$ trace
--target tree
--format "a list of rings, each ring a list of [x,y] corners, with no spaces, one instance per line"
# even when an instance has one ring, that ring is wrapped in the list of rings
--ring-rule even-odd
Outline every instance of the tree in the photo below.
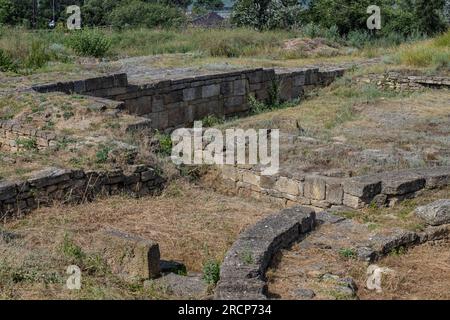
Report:
[[[224,5],[224,4],[222,0],[196,0],[194,4],[194,10],[199,9],[203,9],[208,11],[217,10],[223,9]]]
[[[415,13],[416,18],[420,27],[425,34],[431,35],[443,31],[446,27],[445,22],[443,18],[444,9],[445,5],[445,0],[416,0]]]
[[[287,28],[295,23],[298,19],[301,7],[296,0],[239,0],[234,4],[231,19],[232,23],[238,26],[245,26],[252,27],[259,30],[282,28]]]
[[[185,15],[179,8],[160,3],[150,2],[146,2],[138,0],[134,0],[134,1],[118,6],[107,16],[112,26],[120,28],[127,26],[143,26],[151,28],[158,27],[162,27],[166,28],[179,26],[185,22]]]

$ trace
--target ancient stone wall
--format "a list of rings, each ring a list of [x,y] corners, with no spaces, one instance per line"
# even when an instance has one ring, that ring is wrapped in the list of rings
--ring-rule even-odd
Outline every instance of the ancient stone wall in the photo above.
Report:
[[[54,133],[42,131],[43,130],[29,129],[25,128],[17,124],[7,121],[0,120],[0,150],[11,152],[15,152],[31,148],[41,150],[56,144],[57,137]]]
[[[126,74],[121,74],[66,83],[60,83],[34,87],[35,91],[42,92],[60,91],[68,93],[73,92],[120,101],[124,102],[125,109],[130,113],[150,119],[152,128],[169,130],[190,125],[196,120],[200,120],[209,115],[214,115],[220,117],[227,117],[248,112],[250,108],[248,101],[249,95],[253,95],[258,101],[265,101],[272,94],[279,94],[282,101],[288,101],[301,97],[306,90],[331,83],[335,78],[344,75],[344,69],[336,69],[320,72],[318,68],[306,69],[264,69],[260,68],[216,74],[205,75],[173,80],[164,80],[145,85],[136,85],[128,84]]]
[[[19,181],[0,181],[0,218],[16,217],[42,206],[50,205],[55,201],[67,203],[78,203],[90,200],[99,195],[113,195],[121,193],[126,193],[136,196],[141,196],[154,193],[161,189],[164,183],[164,179],[152,168],[141,165],[136,165],[128,167],[126,172],[119,169],[111,171],[98,171],[94,170],[88,171],[52,168],[46,169],[37,173],[28,179]]]
[[[304,235],[311,231],[315,226],[315,212],[309,208],[301,207],[294,207],[268,217],[260,221],[243,232],[228,252],[221,266],[220,280],[215,291],[215,299],[228,300],[242,299],[257,300],[266,299],[267,287],[265,280],[265,273],[274,255],[282,249],[287,248],[294,242],[299,240]]]
[[[98,97],[108,97],[127,92],[129,86],[128,83],[127,76],[124,72],[120,74],[116,74],[74,81],[53,83],[42,85],[38,85],[31,87],[36,91],[41,93],[56,92],[63,92],[69,94],[74,93]]]
[[[360,81],[366,82],[373,83],[382,88],[400,91],[404,90],[409,91],[420,90],[426,88],[435,88],[440,89],[445,88],[450,89],[450,77],[434,76],[420,76],[404,75],[400,73],[396,72],[389,72],[384,74],[370,74],[366,77],[360,79]]]
[[[308,259],[307,249],[320,249],[325,247],[331,252],[340,252],[343,241],[351,245],[355,252],[354,258],[368,263],[372,263],[398,249],[410,247],[428,242],[448,239],[450,232],[450,225],[430,226],[419,232],[415,232],[398,228],[388,228],[378,231],[370,231],[366,225],[334,214],[331,210],[315,210],[302,206],[297,206],[282,210],[259,221],[242,232],[227,253],[221,266],[220,279],[215,291],[215,299],[222,300],[262,300],[267,299],[268,293],[266,273],[274,258],[280,250],[290,248],[293,243],[301,243],[304,247],[299,258],[314,264],[313,269],[317,271],[317,259]],[[326,232],[321,234],[322,225],[328,225],[328,229],[332,234],[331,238],[324,239],[324,235],[330,235]],[[310,277],[306,271],[304,277]],[[301,265],[303,271],[305,265]]]
[[[231,166],[222,166],[222,176],[224,185],[230,190],[236,193],[256,198],[266,197],[271,200],[285,206],[289,206],[297,204],[314,206],[320,208],[327,208],[344,205],[356,209],[362,208],[374,204],[381,206],[391,206],[404,199],[413,198],[422,190],[442,187],[450,185],[450,167],[442,167],[402,170],[348,178],[339,178],[316,175],[288,174],[269,176],[262,175],[259,171]]]

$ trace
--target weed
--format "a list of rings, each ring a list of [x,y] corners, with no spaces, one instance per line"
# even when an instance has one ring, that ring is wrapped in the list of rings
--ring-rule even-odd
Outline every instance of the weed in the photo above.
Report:
[[[156,139],[158,143],[158,147],[157,152],[160,154],[164,156],[170,156],[172,152],[172,140],[170,135],[169,134],[165,134],[158,131],[157,131],[155,135],[155,139]]]
[[[85,258],[87,256],[86,255],[80,247],[74,243],[72,239],[70,238],[68,234],[65,234],[60,249],[65,258],[67,259],[72,263],[76,263],[81,264]]]
[[[221,124],[225,121],[223,119],[216,117],[218,116],[212,115],[208,115],[201,120],[204,127],[213,127],[217,125]]]
[[[350,248],[341,248],[339,251],[339,255],[344,258],[347,259],[352,259],[356,258],[356,253],[354,249]]]
[[[95,158],[96,163],[101,164],[106,163],[108,160],[109,154],[111,150],[111,146],[101,145],[96,153]]]
[[[219,281],[220,277],[220,262],[216,260],[209,260],[204,263],[203,268],[203,278],[206,283],[212,285],[214,285]]]
[[[20,147],[26,150],[36,150],[37,148],[37,142],[36,138],[19,138],[16,140],[16,144]]]

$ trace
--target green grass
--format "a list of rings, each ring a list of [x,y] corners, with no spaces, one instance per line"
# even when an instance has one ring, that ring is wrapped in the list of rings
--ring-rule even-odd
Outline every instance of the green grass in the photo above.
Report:
[[[428,68],[444,70],[448,71],[450,67],[450,30],[448,32],[432,40],[425,41],[401,46],[398,52],[395,56],[395,61],[398,63],[409,66],[414,67]]]
[[[220,262],[215,260],[209,260],[204,264],[203,269],[203,278],[207,284],[214,285],[219,281],[220,277]]]

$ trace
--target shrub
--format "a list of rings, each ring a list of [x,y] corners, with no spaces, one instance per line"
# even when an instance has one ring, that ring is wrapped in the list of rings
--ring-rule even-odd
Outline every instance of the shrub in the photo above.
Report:
[[[110,21],[113,26],[119,28],[130,26],[145,26],[150,28],[159,27],[167,28],[179,26],[185,22],[185,16],[178,8],[158,3],[148,3],[136,0],[129,3],[117,7],[110,13]]]
[[[20,138],[16,140],[17,145],[25,149],[26,150],[33,150],[37,149],[37,142],[36,138]]]
[[[203,278],[207,284],[214,285],[220,280],[220,262],[219,262],[215,260],[209,260],[204,264],[203,269]]]
[[[96,163],[100,164],[105,163],[108,161],[110,150],[111,152],[111,148],[108,146],[101,146],[97,152],[96,153]]]
[[[300,7],[296,1],[273,1],[267,0],[263,1],[257,0],[239,0],[234,4],[231,21],[234,25],[242,27],[250,27],[258,30],[279,29],[285,29],[294,26],[299,21],[300,11]]]
[[[248,99],[249,99],[250,112],[253,114],[258,114],[266,111],[269,109],[266,104],[262,102],[257,100],[253,95],[249,95]]]
[[[104,57],[110,48],[111,44],[110,40],[106,36],[99,32],[94,30],[85,29],[80,31],[75,31],[73,35],[68,38],[68,44],[77,54],[85,56],[92,56],[98,58]]]
[[[371,36],[368,32],[364,30],[365,31],[354,30],[356,31],[351,31],[348,35],[347,39],[349,44],[354,47],[361,48],[368,44],[371,40]]]
[[[158,132],[156,132],[155,137],[155,138],[158,143],[157,152],[162,155],[165,156],[170,156],[172,153],[172,140],[170,135]]]
[[[70,238],[68,234],[65,234],[60,249],[61,252],[64,256],[67,259],[71,262],[76,263],[81,263],[86,256],[86,255],[80,247],[74,243],[72,239]]]
[[[323,37],[324,35],[323,29],[318,25],[314,23],[309,23],[304,26],[303,25],[302,31],[305,36],[311,38]]]

